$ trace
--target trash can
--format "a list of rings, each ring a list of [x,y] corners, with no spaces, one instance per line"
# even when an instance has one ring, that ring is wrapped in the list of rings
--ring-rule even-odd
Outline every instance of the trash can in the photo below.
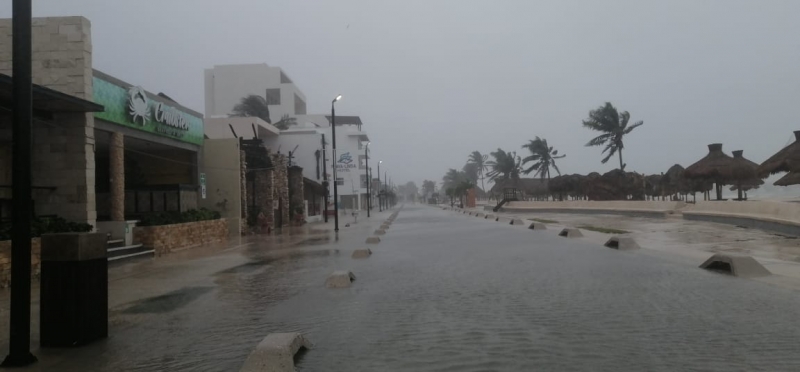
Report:
[[[40,331],[40,343],[42,347],[66,347],[79,346],[108,336],[108,299],[107,236],[101,233],[65,233],[43,235],[41,240]]]

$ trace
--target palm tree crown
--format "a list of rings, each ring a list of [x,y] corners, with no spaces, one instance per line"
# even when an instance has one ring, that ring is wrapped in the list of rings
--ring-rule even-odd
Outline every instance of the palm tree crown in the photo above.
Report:
[[[520,165],[521,159],[516,154],[516,152],[506,152],[503,150],[498,148],[498,150],[490,153],[494,160],[487,161],[486,164],[491,170],[486,174],[491,182],[497,179],[519,179],[521,164]]]
[[[524,175],[536,171],[535,176],[540,176],[543,180],[546,176],[550,180],[550,167],[554,168],[560,176],[560,171],[557,166],[555,160],[558,159],[563,158],[567,155],[558,155],[558,150],[554,150],[552,146],[548,146],[547,140],[537,136],[534,140],[530,140],[528,144],[523,145],[522,148],[529,150],[530,155],[521,160],[524,165],[532,161],[533,164],[528,168],[523,170]]]
[[[643,121],[637,122],[629,127],[630,114],[626,111],[619,113],[615,107],[608,101],[605,105],[589,112],[589,118],[583,121],[583,126],[590,129],[605,133],[594,138],[587,143],[586,146],[599,146],[604,145],[605,147],[602,153],[608,153],[601,161],[604,165],[615,153],[619,153],[620,169],[624,170],[625,165],[622,160],[623,137],[637,127],[643,125]]]
[[[467,163],[472,164],[477,168],[478,174],[481,181],[481,187],[485,192],[485,188],[483,182],[485,173],[488,169],[486,162],[488,158],[488,155],[483,155],[478,151],[474,151],[469,155]]]
[[[268,105],[264,97],[252,94],[251,94],[241,98],[240,102],[235,105],[230,116],[239,117],[257,117],[271,124],[269,109]]]

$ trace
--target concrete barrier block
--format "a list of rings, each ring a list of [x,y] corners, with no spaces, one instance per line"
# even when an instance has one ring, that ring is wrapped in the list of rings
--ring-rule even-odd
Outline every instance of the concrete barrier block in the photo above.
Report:
[[[380,227],[380,229],[384,230],[388,230],[390,226],[390,224],[382,224]]]
[[[384,235],[386,234],[386,230],[384,229],[378,229],[374,231],[374,235]]]
[[[738,277],[749,278],[765,276],[771,275],[771,272],[750,256],[736,255],[728,253],[717,253],[700,265],[701,268],[721,273]]]
[[[520,226],[524,224],[524,221],[520,219],[512,219],[510,222],[511,225],[518,225]]]
[[[368,258],[372,253],[370,249],[358,249],[353,251],[351,258],[355,259]]]
[[[583,237],[583,235],[579,229],[575,228],[564,228],[558,235],[562,237],[573,238]]]
[[[481,212],[477,213],[474,215],[477,217],[484,217],[484,213],[479,213]]]
[[[534,222],[530,224],[528,228],[534,230],[545,230],[547,229],[545,224],[543,223],[538,222]]]
[[[354,274],[349,271],[335,271],[330,275],[326,281],[326,288],[345,288],[350,287],[355,278]]]
[[[252,353],[248,357],[239,372],[295,372],[294,360],[294,356],[303,349],[310,349],[312,344],[299,333],[273,333],[268,335],[261,341]]]
[[[621,250],[623,251],[640,249],[640,246],[636,242],[636,241],[629,237],[612,236],[604,245],[604,246],[609,248]]]
[[[485,217],[485,219],[490,219],[494,220],[496,218],[495,216],[491,214],[487,214]]]
[[[374,237],[368,237],[365,242],[365,243],[370,244],[377,244],[380,242],[380,238],[376,236],[372,236]]]

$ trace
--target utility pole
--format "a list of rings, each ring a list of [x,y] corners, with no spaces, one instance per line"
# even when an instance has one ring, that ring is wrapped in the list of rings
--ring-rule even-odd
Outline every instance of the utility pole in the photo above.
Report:
[[[12,151],[12,232],[10,312],[9,323],[9,353],[2,363],[2,367],[19,367],[34,363],[38,360],[30,351],[31,257],[31,222],[33,215],[31,208],[32,156],[32,9],[31,0],[13,0],[12,7]]]
[[[335,217],[334,215],[335,226],[334,231],[337,232],[339,231],[338,222],[339,213],[338,206],[338,188],[336,164],[337,160],[336,158],[336,154],[335,115],[335,102],[341,99],[342,95],[338,95],[337,97],[332,100],[331,109],[331,115],[332,141],[333,164],[334,184],[334,203]]]
[[[327,167],[326,150],[326,146],[325,135],[323,132],[322,137],[322,145],[323,167],[323,183],[325,184],[324,207],[324,222],[327,223],[328,221],[328,212],[329,192],[329,188],[328,190],[329,184],[327,174]]]
[[[368,141],[365,147],[365,167],[367,186],[367,217],[370,217],[371,197],[370,190],[370,186],[371,180],[370,182],[369,165],[369,158],[368,149],[370,144]]]

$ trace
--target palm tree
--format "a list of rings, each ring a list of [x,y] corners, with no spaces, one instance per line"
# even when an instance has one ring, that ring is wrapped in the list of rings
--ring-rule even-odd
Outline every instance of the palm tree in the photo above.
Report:
[[[555,160],[558,159],[563,158],[567,155],[558,155],[558,150],[554,150],[553,147],[548,146],[546,139],[541,138],[537,136],[534,140],[529,140],[529,143],[522,146],[522,148],[529,150],[531,154],[522,160],[523,164],[534,162],[531,166],[523,171],[524,174],[528,174],[536,170],[535,176],[540,176],[543,180],[546,176],[549,181],[550,179],[550,167],[553,167],[560,176],[560,171],[557,166]]]
[[[297,124],[296,119],[296,118],[291,117],[287,114],[284,114],[279,121],[274,124],[275,127],[281,130],[285,130],[289,128],[289,127]]]
[[[435,182],[430,180],[424,180],[422,184],[422,189],[426,199],[431,197],[432,195],[435,191]]]
[[[486,174],[491,182],[499,179],[519,179],[521,164],[521,158],[517,157],[516,152],[506,152],[498,147],[498,151],[490,153],[494,160],[487,161],[486,164],[491,170]]]
[[[452,208],[454,206],[454,202],[455,190],[453,187],[450,187],[445,190],[446,197],[447,195],[450,199],[450,204]]]
[[[474,188],[475,186],[470,180],[464,179],[459,182],[455,187],[454,191],[455,195],[459,197],[460,208],[463,208],[464,204],[464,199],[467,194],[467,190]]]
[[[604,165],[615,153],[619,153],[620,170],[624,170],[625,165],[622,158],[623,140],[624,135],[628,134],[637,127],[643,125],[643,121],[637,122],[629,127],[630,114],[626,111],[619,113],[617,110],[610,102],[605,102],[607,104],[589,112],[589,118],[583,121],[583,126],[590,129],[605,133],[587,142],[586,146],[597,146],[606,145],[602,153],[609,153],[601,161]]]
[[[479,171],[477,167],[478,166],[473,163],[471,163],[467,162],[462,168],[462,172],[465,174],[466,178],[470,180],[474,183],[476,183],[479,179]]]
[[[468,158],[468,163],[474,164],[477,168],[480,180],[481,180],[481,187],[485,192],[484,179],[484,175],[488,168],[486,162],[488,158],[488,155],[484,155],[477,151],[473,151]]]
[[[462,180],[466,179],[466,176],[464,172],[460,172],[456,169],[450,168],[447,172],[442,178],[443,182],[442,188],[445,189],[451,187],[455,188]]]
[[[235,105],[230,116],[239,117],[257,117],[270,124],[271,122],[268,105],[264,97],[252,94],[251,94],[241,98],[240,102]]]

